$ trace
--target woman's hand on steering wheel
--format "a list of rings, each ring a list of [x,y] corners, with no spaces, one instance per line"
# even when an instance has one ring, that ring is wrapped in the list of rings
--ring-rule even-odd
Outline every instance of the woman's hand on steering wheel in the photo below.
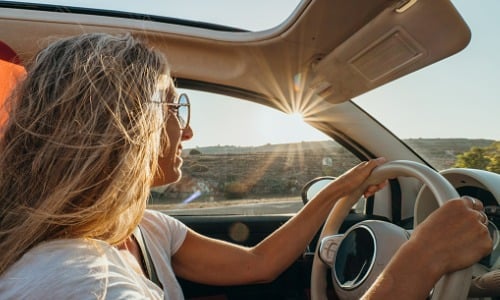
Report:
[[[370,182],[366,181],[374,168],[383,164],[386,162],[386,159],[382,157],[379,158],[373,159],[366,161],[360,163],[344,173],[335,180],[337,186],[343,187],[343,191],[347,194],[352,193],[357,191],[361,195],[367,197],[374,194],[374,193],[382,188],[386,185],[387,181],[385,180],[381,182],[376,182],[374,181]]]
[[[441,275],[454,271],[465,268],[478,261],[491,252],[493,245],[487,226],[487,218],[483,211],[483,205],[479,200],[467,196],[453,200],[447,202],[439,209],[430,214],[415,230],[412,234],[409,242],[420,245],[416,251],[420,253],[419,257],[433,257],[433,269]]]

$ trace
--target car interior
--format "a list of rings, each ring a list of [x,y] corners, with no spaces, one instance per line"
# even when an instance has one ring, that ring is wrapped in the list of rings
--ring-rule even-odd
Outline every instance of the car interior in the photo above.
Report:
[[[303,123],[329,140],[329,144],[298,150],[279,161],[276,155],[289,150],[263,145],[253,161],[237,161],[246,153],[243,147],[225,147],[220,154],[215,148],[185,149],[185,179],[175,185],[153,189],[150,206],[177,218],[199,233],[246,246],[255,245],[284,223],[325,184],[361,161],[382,156],[392,163],[375,175],[390,179],[388,186],[369,199],[361,199],[344,221],[336,227],[324,227],[292,265],[275,280],[269,283],[237,286],[207,286],[179,278],[186,299],[357,299],[381,271],[374,267],[346,270],[345,256],[356,252],[355,246],[370,250],[357,257],[361,264],[384,266],[393,254],[387,247],[396,248],[410,236],[411,230],[448,199],[460,195],[470,195],[482,200],[490,221],[490,231],[496,242],[493,252],[471,268],[443,277],[443,284],[436,286],[430,299],[500,299],[500,263],[498,246],[500,219],[500,175],[489,171],[461,168],[451,168],[441,172],[351,99],[461,52],[471,41],[471,30],[450,0],[302,0],[283,23],[265,30],[253,31],[201,22],[145,14],[59,4],[0,1],[0,99],[2,103],[25,73],[24,68],[40,49],[57,38],[90,32],[129,33],[140,38],[166,55],[178,89],[196,95],[192,105],[220,105],[221,114],[230,111],[230,102],[235,101],[287,114],[301,110]],[[191,196],[194,188],[200,194],[207,193],[222,183],[226,193],[230,183],[244,180],[251,187],[257,203],[264,192],[286,195],[296,199],[291,209],[249,212],[250,207],[214,206],[223,192],[209,194],[206,206],[187,199],[182,206],[178,202]],[[226,161],[224,174],[209,174],[222,160]],[[279,170],[265,178],[252,178],[272,168]],[[260,120],[248,115],[240,120],[256,125]],[[225,104],[202,102],[211,97],[224,100]],[[8,116],[3,109],[0,113],[0,124],[4,123]],[[158,204],[170,199],[179,199],[167,207]],[[306,156],[308,165],[298,164]],[[397,236],[390,235],[389,231],[395,231]],[[231,164],[242,164],[234,169]]]

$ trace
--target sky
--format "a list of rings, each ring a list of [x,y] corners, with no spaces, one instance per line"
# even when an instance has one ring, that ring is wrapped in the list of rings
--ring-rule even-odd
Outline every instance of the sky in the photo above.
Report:
[[[453,56],[353,99],[353,101],[371,114],[383,124],[401,138],[482,138],[500,140],[500,60],[498,56],[500,52],[500,0],[451,0],[468,24],[472,32],[471,42],[464,50]],[[275,143],[327,139],[324,135],[306,125],[296,116],[291,117],[279,112],[272,112],[267,109],[262,111],[255,106],[242,103],[236,106],[221,101],[221,105],[205,106],[199,103],[193,106],[192,126],[196,134],[194,139],[186,144],[185,147],[205,146],[213,143],[214,136],[220,136],[219,145],[239,145]],[[117,0],[111,1],[89,0],[49,0],[53,3],[66,3],[74,6],[105,5],[110,9],[134,10],[138,2],[144,13],[159,14],[165,13],[182,17],[189,17],[215,23],[224,23],[231,26],[253,30],[262,30],[275,26],[285,19],[295,7],[298,0],[257,0],[251,1],[219,0],[203,1],[199,0],[163,1],[161,7],[158,0]],[[230,134],[233,129],[226,124],[243,124],[239,114],[221,113],[221,106],[225,112],[242,111],[250,118],[259,118],[258,126],[236,134]],[[201,116],[214,116],[227,122],[211,122]],[[277,118],[287,126],[276,127],[272,124]],[[191,93],[193,102],[199,94]],[[228,15],[229,10],[235,11]]]
[[[462,0],[453,0],[454,4],[471,29],[472,37],[468,46],[457,54],[355,99],[358,104],[390,128],[399,136],[404,138],[419,137],[459,137],[484,138],[500,140],[500,60],[498,56],[500,52],[500,0],[482,0],[478,1]],[[388,106],[402,112],[408,111],[400,115],[388,114],[385,110]],[[439,111],[439,114],[425,113],[430,110]]]

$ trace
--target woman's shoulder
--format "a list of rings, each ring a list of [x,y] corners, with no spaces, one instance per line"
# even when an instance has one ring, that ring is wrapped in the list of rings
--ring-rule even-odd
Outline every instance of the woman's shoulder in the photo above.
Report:
[[[175,218],[168,215],[167,214],[157,210],[150,209],[146,209],[144,213],[144,215],[143,219],[147,221],[160,222],[179,222]]]
[[[144,235],[147,241],[146,244],[154,245],[163,251],[167,251],[169,256],[175,253],[183,243],[188,230],[187,226],[180,221],[159,211],[151,210],[146,210],[140,225],[143,230]]]
[[[180,221],[160,211],[152,210],[147,209],[144,214],[144,216],[140,224],[142,227],[146,227],[150,230],[154,231],[158,231],[158,233],[169,231],[172,232],[185,232],[187,229],[186,225]]]
[[[90,296],[94,299],[101,298],[110,293],[109,287],[134,283],[129,269],[115,248],[102,241],[86,239],[67,239],[41,243],[26,253],[0,277],[0,299],[22,299],[35,297],[40,298],[66,298],[85,299]],[[130,292],[138,292],[133,290]]]

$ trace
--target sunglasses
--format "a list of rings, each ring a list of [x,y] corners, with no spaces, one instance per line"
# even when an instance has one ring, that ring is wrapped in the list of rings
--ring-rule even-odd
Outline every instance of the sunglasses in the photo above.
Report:
[[[189,98],[186,93],[182,93],[175,98],[173,102],[162,102],[162,104],[166,106],[170,112],[174,113],[179,122],[180,126],[182,130],[186,129],[189,125],[190,119],[190,103]]]

